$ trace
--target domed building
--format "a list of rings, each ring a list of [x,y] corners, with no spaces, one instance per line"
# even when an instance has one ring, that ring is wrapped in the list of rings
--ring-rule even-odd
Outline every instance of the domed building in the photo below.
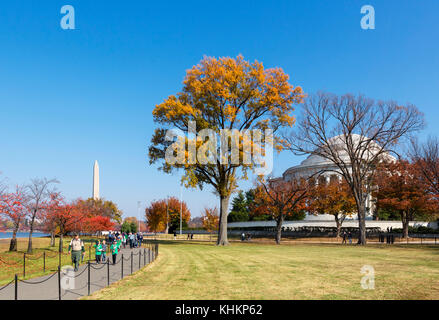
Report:
[[[281,179],[287,181],[303,178],[306,179],[314,175],[319,176],[319,180],[323,176],[328,182],[331,178],[331,176],[336,176],[340,179],[342,179],[339,168],[331,161],[317,154],[312,154],[303,161],[299,165],[291,167],[284,172]],[[344,140],[344,136],[339,135],[328,140],[329,144],[336,147],[338,151],[338,157],[348,165],[350,161],[346,150],[346,146]],[[305,220],[334,221],[334,216],[326,214],[315,215],[313,214],[307,214]],[[366,220],[371,220],[373,217],[373,204],[372,197],[369,193],[366,203]],[[366,157],[373,155],[375,150],[379,150],[379,145],[374,142],[372,142],[368,152],[363,156]],[[366,139],[356,134],[352,134],[352,140],[354,144]],[[388,161],[396,161],[396,158],[388,154],[384,154],[383,158]],[[354,220],[358,219],[356,214],[346,218],[346,220]]]
[[[303,161],[298,165],[291,167],[284,172],[282,176],[271,180],[274,181],[290,181],[294,179],[308,178],[314,175],[320,179],[323,177],[328,181],[334,176],[342,179],[339,168],[331,161],[317,154],[311,154]],[[332,228],[336,226],[334,216],[327,214],[320,214],[316,215],[307,213],[304,220],[288,221],[283,221],[283,227],[287,230],[293,230],[304,227],[330,227]],[[373,220],[374,204],[371,194],[369,195],[366,202],[366,227],[380,229],[384,231],[389,227],[396,228],[402,228],[402,221],[381,221]],[[260,230],[260,228],[272,228],[276,226],[275,221],[257,221],[237,222],[229,223],[228,227],[236,230],[232,231],[238,234],[244,230]],[[335,136],[327,141],[338,150],[338,157],[349,167],[349,157],[346,151],[346,146],[344,142],[344,136]],[[356,213],[350,217],[346,217],[343,223],[343,228],[358,228],[358,219]],[[438,227],[436,222],[411,221],[409,226],[426,226],[434,228]],[[368,150],[363,155],[364,158],[369,157],[380,148],[377,143],[372,142]],[[353,134],[351,138],[354,144],[365,140],[366,138]],[[396,158],[388,154],[383,154],[382,159],[388,161],[396,161]],[[260,231],[254,231],[255,234]]]

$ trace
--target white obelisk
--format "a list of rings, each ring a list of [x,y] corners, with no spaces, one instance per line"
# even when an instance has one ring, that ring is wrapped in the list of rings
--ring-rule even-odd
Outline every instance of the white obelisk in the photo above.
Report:
[[[94,164],[93,177],[93,198],[94,200],[98,200],[99,198],[99,167],[97,159]]]

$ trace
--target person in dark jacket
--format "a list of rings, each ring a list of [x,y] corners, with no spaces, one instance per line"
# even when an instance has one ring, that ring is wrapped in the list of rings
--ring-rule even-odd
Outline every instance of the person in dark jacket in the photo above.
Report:
[[[342,244],[346,244],[348,242],[346,241],[347,235],[345,231],[344,231],[342,235],[343,238],[342,243]]]

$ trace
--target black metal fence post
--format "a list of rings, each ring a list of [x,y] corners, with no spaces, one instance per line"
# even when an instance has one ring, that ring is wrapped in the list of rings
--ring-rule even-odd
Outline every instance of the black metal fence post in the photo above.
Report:
[[[60,270],[60,266],[58,266],[58,286],[59,296],[59,300],[61,300],[61,279]]]
[[[59,266],[58,267],[62,266],[61,265],[61,253],[62,252],[58,251],[59,259]]]
[[[87,265],[88,269],[88,279],[87,283],[88,287],[88,295],[90,295],[90,261],[87,262],[88,266]]]
[[[144,267],[146,264],[146,250],[144,247]]]
[[[141,267],[141,250],[138,251],[139,255],[139,270]]]
[[[46,253],[44,250],[43,255],[43,270],[45,273],[46,267]]]
[[[15,300],[18,300],[18,277],[16,273],[15,276]]]
[[[23,256],[23,278],[25,278],[26,270],[26,253],[24,253]]]
[[[131,250],[131,275],[133,272],[133,253]]]
[[[123,270],[124,272],[123,268],[123,264],[124,260],[123,255],[122,253],[121,260],[121,279],[123,279]]]
[[[109,259],[107,259],[107,283],[108,287],[110,283],[110,268]]]
[[[91,260],[91,243],[89,246],[89,260]]]

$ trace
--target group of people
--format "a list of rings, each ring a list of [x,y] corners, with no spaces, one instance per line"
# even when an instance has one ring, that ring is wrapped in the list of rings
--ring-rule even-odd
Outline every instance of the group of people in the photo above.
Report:
[[[251,239],[251,234],[249,233],[245,234],[247,233],[242,233],[241,236],[241,241],[246,241],[244,240],[250,241]]]
[[[136,233],[130,233],[132,232],[126,233],[124,232],[120,233],[118,231],[114,232],[110,232],[108,236],[109,243],[115,240],[119,241],[120,239],[122,247],[125,248],[128,244],[130,248],[131,249],[140,247],[143,241],[143,236],[140,232]]]
[[[96,263],[106,262],[106,257],[107,249],[108,249],[106,240],[101,240],[103,241],[97,240],[94,246],[95,250],[95,255]],[[109,249],[112,256],[112,261],[113,265],[116,263],[117,255],[119,252],[122,242],[121,238],[117,239],[114,239],[110,245]]]
[[[96,263],[107,262],[107,252],[109,251],[112,256],[112,263],[116,264],[117,255],[122,247],[125,248],[129,245],[130,249],[141,247],[143,236],[141,233],[127,233],[123,232],[121,233],[117,232],[110,232],[106,240],[97,240],[93,246],[95,250],[95,257]],[[68,251],[71,255],[72,263],[74,266],[74,272],[78,271],[80,262],[84,260],[85,249],[83,241],[80,239],[78,234],[75,234],[69,245]]]
[[[349,244],[352,244],[352,233],[349,231],[347,234],[346,231],[344,231],[342,235],[343,238],[342,243],[342,244],[346,244],[348,242],[346,241],[348,238]]]

